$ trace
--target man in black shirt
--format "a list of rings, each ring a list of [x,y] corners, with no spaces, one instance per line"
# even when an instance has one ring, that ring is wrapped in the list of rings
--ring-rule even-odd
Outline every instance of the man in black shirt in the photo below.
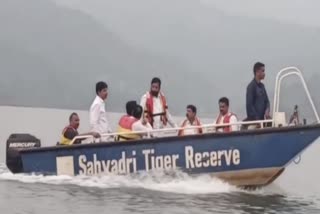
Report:
[[[261,81],[265,78],[265,65],[260,62],[255,63],[253,70],[254,72],[254,79],[248,84],[246,94],[246,103],[247,119],[248,121],[259,120],[270,119],[270,104],[267,92],[264,85]]]

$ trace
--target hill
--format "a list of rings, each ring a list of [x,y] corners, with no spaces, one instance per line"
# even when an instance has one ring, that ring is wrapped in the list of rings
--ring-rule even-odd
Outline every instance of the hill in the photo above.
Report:
[[[210,79],[204,76],[198,76],[188,71],[187,67],[178,62],[165,57],[150,53],[142,49],[135,48],[124,42],[91,17],[79,11],[60,7],[49,1],[43,0],[31,0],[27,2],[15,0],[3,2],[0,8],[0,28],[3,32],[0,36],[0,71],[3,77],[0,81],[0,105],[14,105],[82,109],[88,109],[95,94],[94,89],[96,81],[104,80],[110,85],[110,97],[107,108],[111,111],[124,111],[124,104],[129,99],[140,100],[140,96],[149,89],[150,81],[153,76],[160,76],[163,81],[164,92],[170,91],[168,96],[170,107],[175,114],[182,111],[189,102],[208,103],[207,98],[200,96],[192,98],[194,94],[194,87],[188,87],[198,81],[197,89],[216,90]]]
[[[163,90],[168,96],[169,105],[172,112],[177,115],[184,115],[185,106],[190,103],[197,104],[200,115],[213,116],[217,113],[217,101],[222,95],[230,98],[233,111],[244,117],[245,87],[252,77],[252,64],[258,60],[266,63],[267,75],[266,84],[270,99],[272,99],[275,74],[281,68],[288,65],[296,65],[304,70],[313,95],[318,89],[317,83],[312,80],[317,66],[315,62],[320,55],[320,34],[318,29],[286,24],[268,20],[228,16],[220,11],[206,7],[198,1],[183,0],[146,1],[148,0],[127,1],[123,4],[117,1],[78,1],[70,9],[47,0],[31,0],[27,2],[19,0],[3,0],[0,9],[0,72],[4,78],[0,79],[0,104],[45,107],[80,109],[88,110],[94,95],[94,85],[96,81],[106,80],[110,86],[110,96],[107,106],[109,111],[124,111],[124,104],[129,99],[139,100],[141,95],[149,88],[150,81],[153,76],[159,76],[163,81]],[[284,107],[290,110],[298,97],[289,94]],[[293,86],[289,91],[294,92],[297,88]],[[318,103],[319,98],[315,97]]]
[[[140,0],[133,1],[127,0],[120,1],[110,0],[96,0],[92,1],[80,0],[73,0],[67,1],[55,0],[68,7],[76,8],[91,15],[109,29],[116,33],[126,42],[138,48],[142,48],[160,55],[170,56],[172,60],[182,62],[191,72],[208,77],[217,90],[204,90],[209,92],[210,96],[214,102],[221,96],[228,96],[232,101],[233,109],[240,114],[244,114],[245,90],[246,86],[252,77],[252,66],[257,60],[266,63],[266,81],[267,89],[272,100],[275,77],[277,72],[285,66],[296,66],[304,71],[308,84],[314,84],[311,76],[317,72],[317,60],[320,56],[320,28],[310,27],[255,17],[233,16],[225,13],[200,1],[188,0],[164,0],[160,1]],[[211,106],[211,111],[217,110],[215,104]],[[195,92],[199,94],[204,92],[195,88]],[[297,98],[290,96],[292,104]],[[290,83],[285,83],[284,88],[289,87]],[[287,110],[293,107],[288,104]],[[318,88],[316,84],[310,88]],[[207,103],[198,103],[202,106]],[[313,95],[318,90],[313,90]]]

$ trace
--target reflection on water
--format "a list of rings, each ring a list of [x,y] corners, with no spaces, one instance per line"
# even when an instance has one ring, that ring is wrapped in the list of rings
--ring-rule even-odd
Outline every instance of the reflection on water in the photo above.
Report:
[[[241,211],[245,213],[249,212],[250,213],[272,213],[272,211],[282,212],[286,213],[290,213],[294,211],[301,211],[306,210],[313,205],[311,202],[307,202],[300,199],[296,199],[283,195],[278,194],[268,195],[262,195],[258,194],[258,195],[242,193],[240,194],[231,194],[226,197],[222,197],[224,202],[231,204],[232,208],[235,210]]]
[[[203,194],[199,195],[170,193],[143,189],[139,188],[119,188],[103,189],[95,187],[84,187],[64,185],[36,184],[26,184],[15,181],[8,181],[5,188],[9,189],[13,188],[16,192],[6,191],[6,194],[0,196],[0,205],[5,208],[5,213],[12,211],[12,206],[17,213],[28,213],[37,210],[35,213],[45,212],[50,213],[66,212],[71,213],[86,213],[94,211],[96,213],[105,213],[108,211],[115,213],[217,213],[315,213],[320,211],[317,207],[315,203],[306,199],[278,194],[273,194],[267,195],[242,192]],[[3,182],[0,182],[0,188],[3,193]],[[16,204],[11,204],[11,208],[8,208],[8,203],[14,202]]]

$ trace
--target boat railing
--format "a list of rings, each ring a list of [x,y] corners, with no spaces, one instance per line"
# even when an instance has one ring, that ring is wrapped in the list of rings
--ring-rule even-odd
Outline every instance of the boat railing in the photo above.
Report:
[[[205,129],[213,129],[212,131],[208,131],[205,133],[209,133],[214,132],[215,128],[219,127],[219,128],[228,126],[237,125],[239,126],[244,125],[252,125],[257,126],[257,124],[259,128],[263,128],[265,123],[272,123],[274,119],[270,119],[266,120],[246,121],[241,121],[232,123],[218,124],[215,123],[211,124],[205,124],[198,126],[182,127],[155,129],[147,131],[134,131],[129,133],[132,134],[142,134],[146,135],[147,138],[151,138],[153,133],[160,133],[165,136],[165,135],[170,133],[175,134],[180,130],[192,129],[196,129],[200,128]],[[93,135],[82,135],[74,137],[71,143],[72,144],[77,140],[83,139],[94,140],[91,142],[99,142],[104,141],[102,142],[113,141],[109,138],[113,138],[120,135],[129,134],[126,132],[115,132],[111,133],[104,133],[100,135],[100,138],[96,138],[96,141]],[[105,139],[109,139],[109,140],[106,141]]]
[[[279,112],[280,99],[280,95],[281,83],[283,79],[289,76],[295,75],[298,76],[302,83],[304,89],[306,93],[308,99],[311,105],[313,111],[316,118],[317,123],[320,123],[320,119],[313,101],[312,99],[308,88],[302,73],[298,68],[294,67],[287,67],[279,71],[276,77],[275,88],[274,93],[273,112],[273,116],[275,116],[276,112]],[[273,126],[275,125],[275,121],[273,121]]]

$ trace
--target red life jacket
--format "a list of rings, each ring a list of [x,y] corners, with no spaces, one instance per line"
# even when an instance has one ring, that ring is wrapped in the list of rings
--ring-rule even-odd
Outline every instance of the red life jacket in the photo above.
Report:
[[[223,120],[223,124],[227,124],[231,122],[230,121],[231,116],[237,116],[233,113],[229,112],[224,116]],[[231,127],[229,126],[224,126],[218,127],[217,125],[216,130],[222,128],[223,130],[223,132],[229,132],[231,131]],[[223,116],[220,113],[216,121],[216,124],[220,124],[221,120]]]
[[[119,126],[123,128],[123,129],[127,129],[132,130],[132,126],[134,122],[138,121],[139,120],[133,117],[134,116],[125,115],[121,117],[119,121]]]
[[[194,123],[195,121],[195,126],[202,126],[201,125],[200,121],[196,116]],[[182,129],[180,131],[179,129],[178,136],[183,136],[184,134],[184,130]],[[188,119],[184,120],[184,121],[182,125],[182,128],[185,127],[187,122],[188,122]],[[198,129],[198,134],[202,134],[203,132],[202,128],[200,127]]]
[[[141,137],[137,134],[133,134],[132,131],[132,125],[139,120],[133,117],[134,116],[125,115],[120,118],[118,126],[118,132],[124,133],[122,134],[117,136],[116,138],[118,141],[127,140],[139,139]]]
[[[144,112],[145,117],[147,118],[149,123],[153,126],[153,121],[154,123],[153,117],[155,116],[159,116],[160,114],[160,118],[164,126],[166,126],[168,121],[166,113],[166,111],[168,108],[165,96],[160,92],[159,93],[160,98],[162,103],[163,111],[163,112],[157,114],[153,114],[153,97],[149,91],[147,94],[146,104]]]

